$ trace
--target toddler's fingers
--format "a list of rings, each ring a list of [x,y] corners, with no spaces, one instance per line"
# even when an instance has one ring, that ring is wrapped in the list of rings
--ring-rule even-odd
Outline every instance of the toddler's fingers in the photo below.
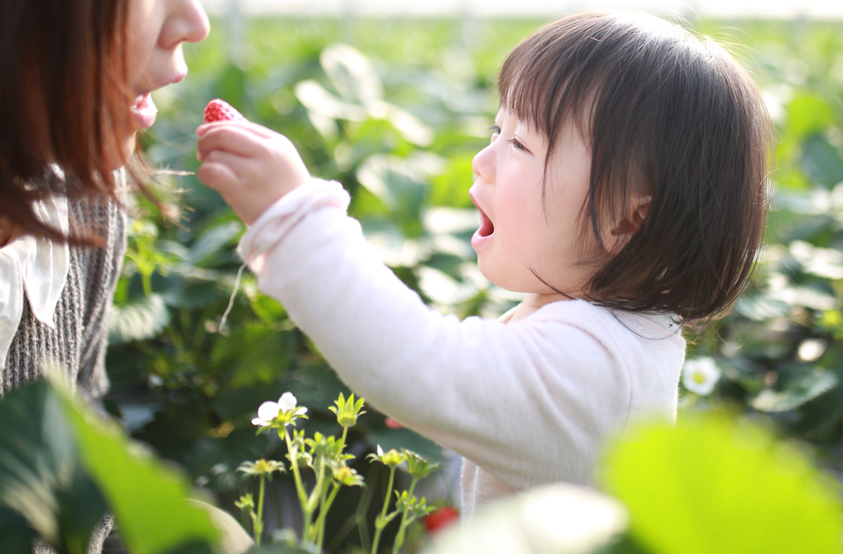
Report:
[[[218,122],[205,123],[199,126],[196,131],[197,136],[201,137],[210,130],[219,127],[239,127],[250,130],[259,136],[266,138],[273,138],[280,134],[262,125],[248,121],[216,121]]]
[[[265,138],[257,134],[249,127],[245,125],[225,124],[216,124],[209,127],[197,140],[197,158],[202,162],[210,152],[220,150],[244,157],[250,157],[265,149],[264,144]]]
[[[238,187],[241,181],[240,175],[236,168],[242,162],[240,158],[223,152],[212,152],[200,166],[197,170],[196,175],[200,182],[224,195]]]

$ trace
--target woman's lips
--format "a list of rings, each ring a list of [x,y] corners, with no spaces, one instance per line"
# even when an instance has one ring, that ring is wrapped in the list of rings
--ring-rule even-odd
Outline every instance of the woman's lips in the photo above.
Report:
[[[131,108],[132,113],[139,129],[147,129],[152,126],[155,121],[158,110],[151,97],[151,93],[146,93],[137,97]]]

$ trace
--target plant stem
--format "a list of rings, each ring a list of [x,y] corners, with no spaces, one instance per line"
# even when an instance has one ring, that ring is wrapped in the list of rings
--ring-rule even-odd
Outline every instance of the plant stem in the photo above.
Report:
[[[316,472],[317,479],[315,487],[311,492],[306,504],[304,517],[307,540],[315,544],[318,533],[316,526],[311,524],[313,518],[313,514],[320,505],[320,501],[322,497],[323,489],[325,487],[324,478],[324,460],[321,455],[318,460],[318,468]]]
[[[302,481],[297,460],[297,451],[293,446],[286,427],[284,427],[284,437],[288,450],[290,456],[291,466],[302,512],[305,517],[305,523],[302,531],[302,535],[305,536],[310,522],[306,509],[307,497]]]
[[[323,502],[319,514],[317,524],[318,528],[317,545],[320,551],[322,551],[322,547],[324,540],[324,532],[327,514],[341,486],[335,483],[330,494]]]
[[[343,432],[341,438],[340,445],[341,443],[341,448],[343,451],[345,447],[345,443],[347,435],[348,427],[343,427]]]
[[[409,510],[405,509],[402,514],[399,530],[394,543],[393,554],[397,554],[405,539],[405,530],[409,522],[407,520]],[[419,479],[420,478],[414,477],[408,492],[408,499],[412,498],[415,486]]]
[[[265,477],[262,473],[260,476],[260,483],[257,513],[257,519],[254,526],[255,528],[255,538],[256,546],[260,547],[260,543],[263,527],[263,508],[265,488]]]
[[[390,498],[393,485],[395,468],[390,466],[390,474],[387,488],[383,507],[380,516],[376,522],[376,529],[372,547],[371,554],[377,554],[377,551],[382,531],[385,526],[383,522],[385,520]]]
[[[142,282],[142,288],[146,297],[150,297],[153,292],[151,278],[151,273],[141,272]]]

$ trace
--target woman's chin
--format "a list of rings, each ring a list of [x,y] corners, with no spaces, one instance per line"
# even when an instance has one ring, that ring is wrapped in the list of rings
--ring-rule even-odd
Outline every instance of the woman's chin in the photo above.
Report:
[[[119,146],[119,152],[115,151],[109,152],[106,158],[106,170],[111,171],[121,168],[127,163],[134,153],[136,149],[137,139],[137,134],[134,132],[122,140]]]

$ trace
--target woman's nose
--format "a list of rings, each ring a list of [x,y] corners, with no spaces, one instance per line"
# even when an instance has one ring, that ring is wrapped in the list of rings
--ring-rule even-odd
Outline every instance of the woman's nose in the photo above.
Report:
[[[196,43],[205,39],[211,30],[209,20],[200,0],[176,0],[170,15],[170,23],[168,27],[168,36],[164,38],[164,42],[171,46],[184,42]]]

